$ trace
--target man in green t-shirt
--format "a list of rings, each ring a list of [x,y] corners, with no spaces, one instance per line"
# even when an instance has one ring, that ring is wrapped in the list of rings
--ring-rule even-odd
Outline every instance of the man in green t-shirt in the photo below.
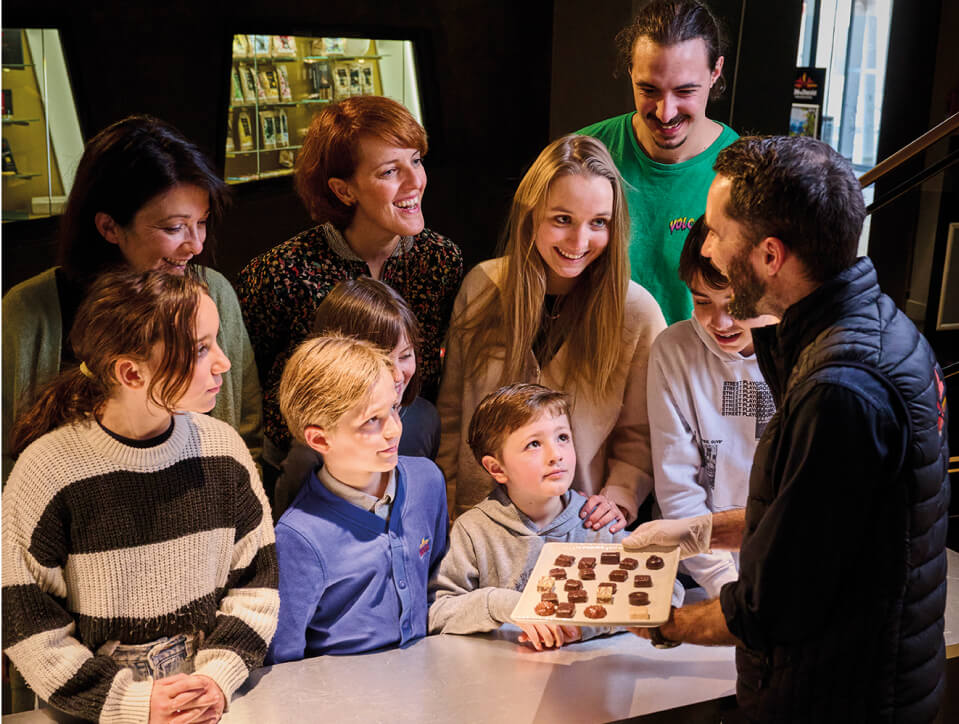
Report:
[[[690,293],[678,274],[678,261],[688,230],[705,209],[707,193],[715,174],[712,167],[718,153],[739,136],[729,127],[706,117],[706,102],[723,90],[721,43],[717,21],[708,8],[695,0],[654,0],[642,8],[632,22],[617,35],[617,45],[632,82],[636,111],[587,126],[578,132],[604,141],[624,178],[631,221],[630,260],[633,279],[647,289],[658,301],[668,324],[689,318],[693,309]]]

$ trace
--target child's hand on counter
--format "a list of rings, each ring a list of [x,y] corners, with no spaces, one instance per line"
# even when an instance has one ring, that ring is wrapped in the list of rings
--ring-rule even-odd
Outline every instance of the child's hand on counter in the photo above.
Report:
[[[529,643],[538,651],[548,648],[558,648],[566,643],[570,643],[581,639],[581,630],[579,626],[541,623],[517,622],[516,625],[520,627],[523,632],[518,638],[519,643]]]

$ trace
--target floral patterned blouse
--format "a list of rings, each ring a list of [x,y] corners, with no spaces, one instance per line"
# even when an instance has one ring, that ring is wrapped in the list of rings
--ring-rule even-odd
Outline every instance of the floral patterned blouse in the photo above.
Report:
[[[273,445],[268,447],[266,458],[276,466],[280,461],[270,460],[270,447],[279,452],[288,450],[291,436],[279,410],[277,392],[284,365],[295,347],[310,335],[315,309],[338,281],[371,274],[368,265],[353,252],[340,232],[330,224],[326,223],[303,232],[253,259],[240,273],[236,287],[244,319],[253,346],[264,397],[263,411],[266,437]],[[452,241],[427,229],[413,237],[403,237],[392,255],[383,266],[381,280],[395,289],[409,304],[421,327],[422,345],[417,362],[423,372],[423,395],[435,397],[440,375],[440,350],[446,334],[453,301],[463,276],[462,252]]]

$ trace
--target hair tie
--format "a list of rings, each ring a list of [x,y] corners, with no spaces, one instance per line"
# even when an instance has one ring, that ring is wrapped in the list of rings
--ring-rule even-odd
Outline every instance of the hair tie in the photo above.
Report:
[[[79,368],[81,373],[86,377],[91,380],[95,379],[93,374],[85,362],[81,362]]]

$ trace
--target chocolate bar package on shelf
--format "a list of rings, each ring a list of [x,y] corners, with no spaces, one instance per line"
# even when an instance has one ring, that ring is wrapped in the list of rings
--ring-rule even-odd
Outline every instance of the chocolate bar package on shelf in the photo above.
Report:
[[[274,112],[276,135],[276,143],[277,147],[285,147],[290,145],[288,126],[288,117],[285,110],[278,110]]]
[[[237,133],[239,141],[239,149],[242,151],[251,151],[254,147],[254,143],[253,130],[249,113],[245,111],[240,111],[237,117]]]
[[[251,47],[249,36],[240,34],[235,34],[233,38],[232,54],[234,58],[248,58],[252,56]]]
[[[277,82],[279,87],[279,96],[280,100],[285,102],[292,101],[292,93],[287,69],[285,65],[278,63],[275,69]]]
[[[233,113],[231,110],[228,114],[227,134],[225,148],[227,154],[235,152],[233,121]]]
[[[2,172],[17,174],[17,167],[12,152],[11,148],[7,139],[3,137],[2,142]]]
[[[270,49],[271,45],[270,40],[270,36],[266,35],[253,35],[253,55],[259,58],[261,57],[265,58],[270,56]]]
[[[272,46],[272,55],[275,57],[294,57],[297,55],[295,39],[291,36],[287,35],[275,35],[271,36]]]
[[[274,149],[277,144],[276,139],[275,116],[272,110],[260,111],[260,124],[262,135],[262,148],[267,149]]]
[[[375,93],[373,77],[373,69],[368,63],[361,68],[362,94],[371,95]]]
[[[278,102],[280,98],[279,86],[275,71],[271,68],[266,68],[259,71],[259,77],[260,85],[263,89],[264,99],[268,102]]]
[[[244,103],[252,103],[256,102],[258,94],[258,85],[256,74],[248,64],[244,63],[239,63],[237,67],[240,77]]]

